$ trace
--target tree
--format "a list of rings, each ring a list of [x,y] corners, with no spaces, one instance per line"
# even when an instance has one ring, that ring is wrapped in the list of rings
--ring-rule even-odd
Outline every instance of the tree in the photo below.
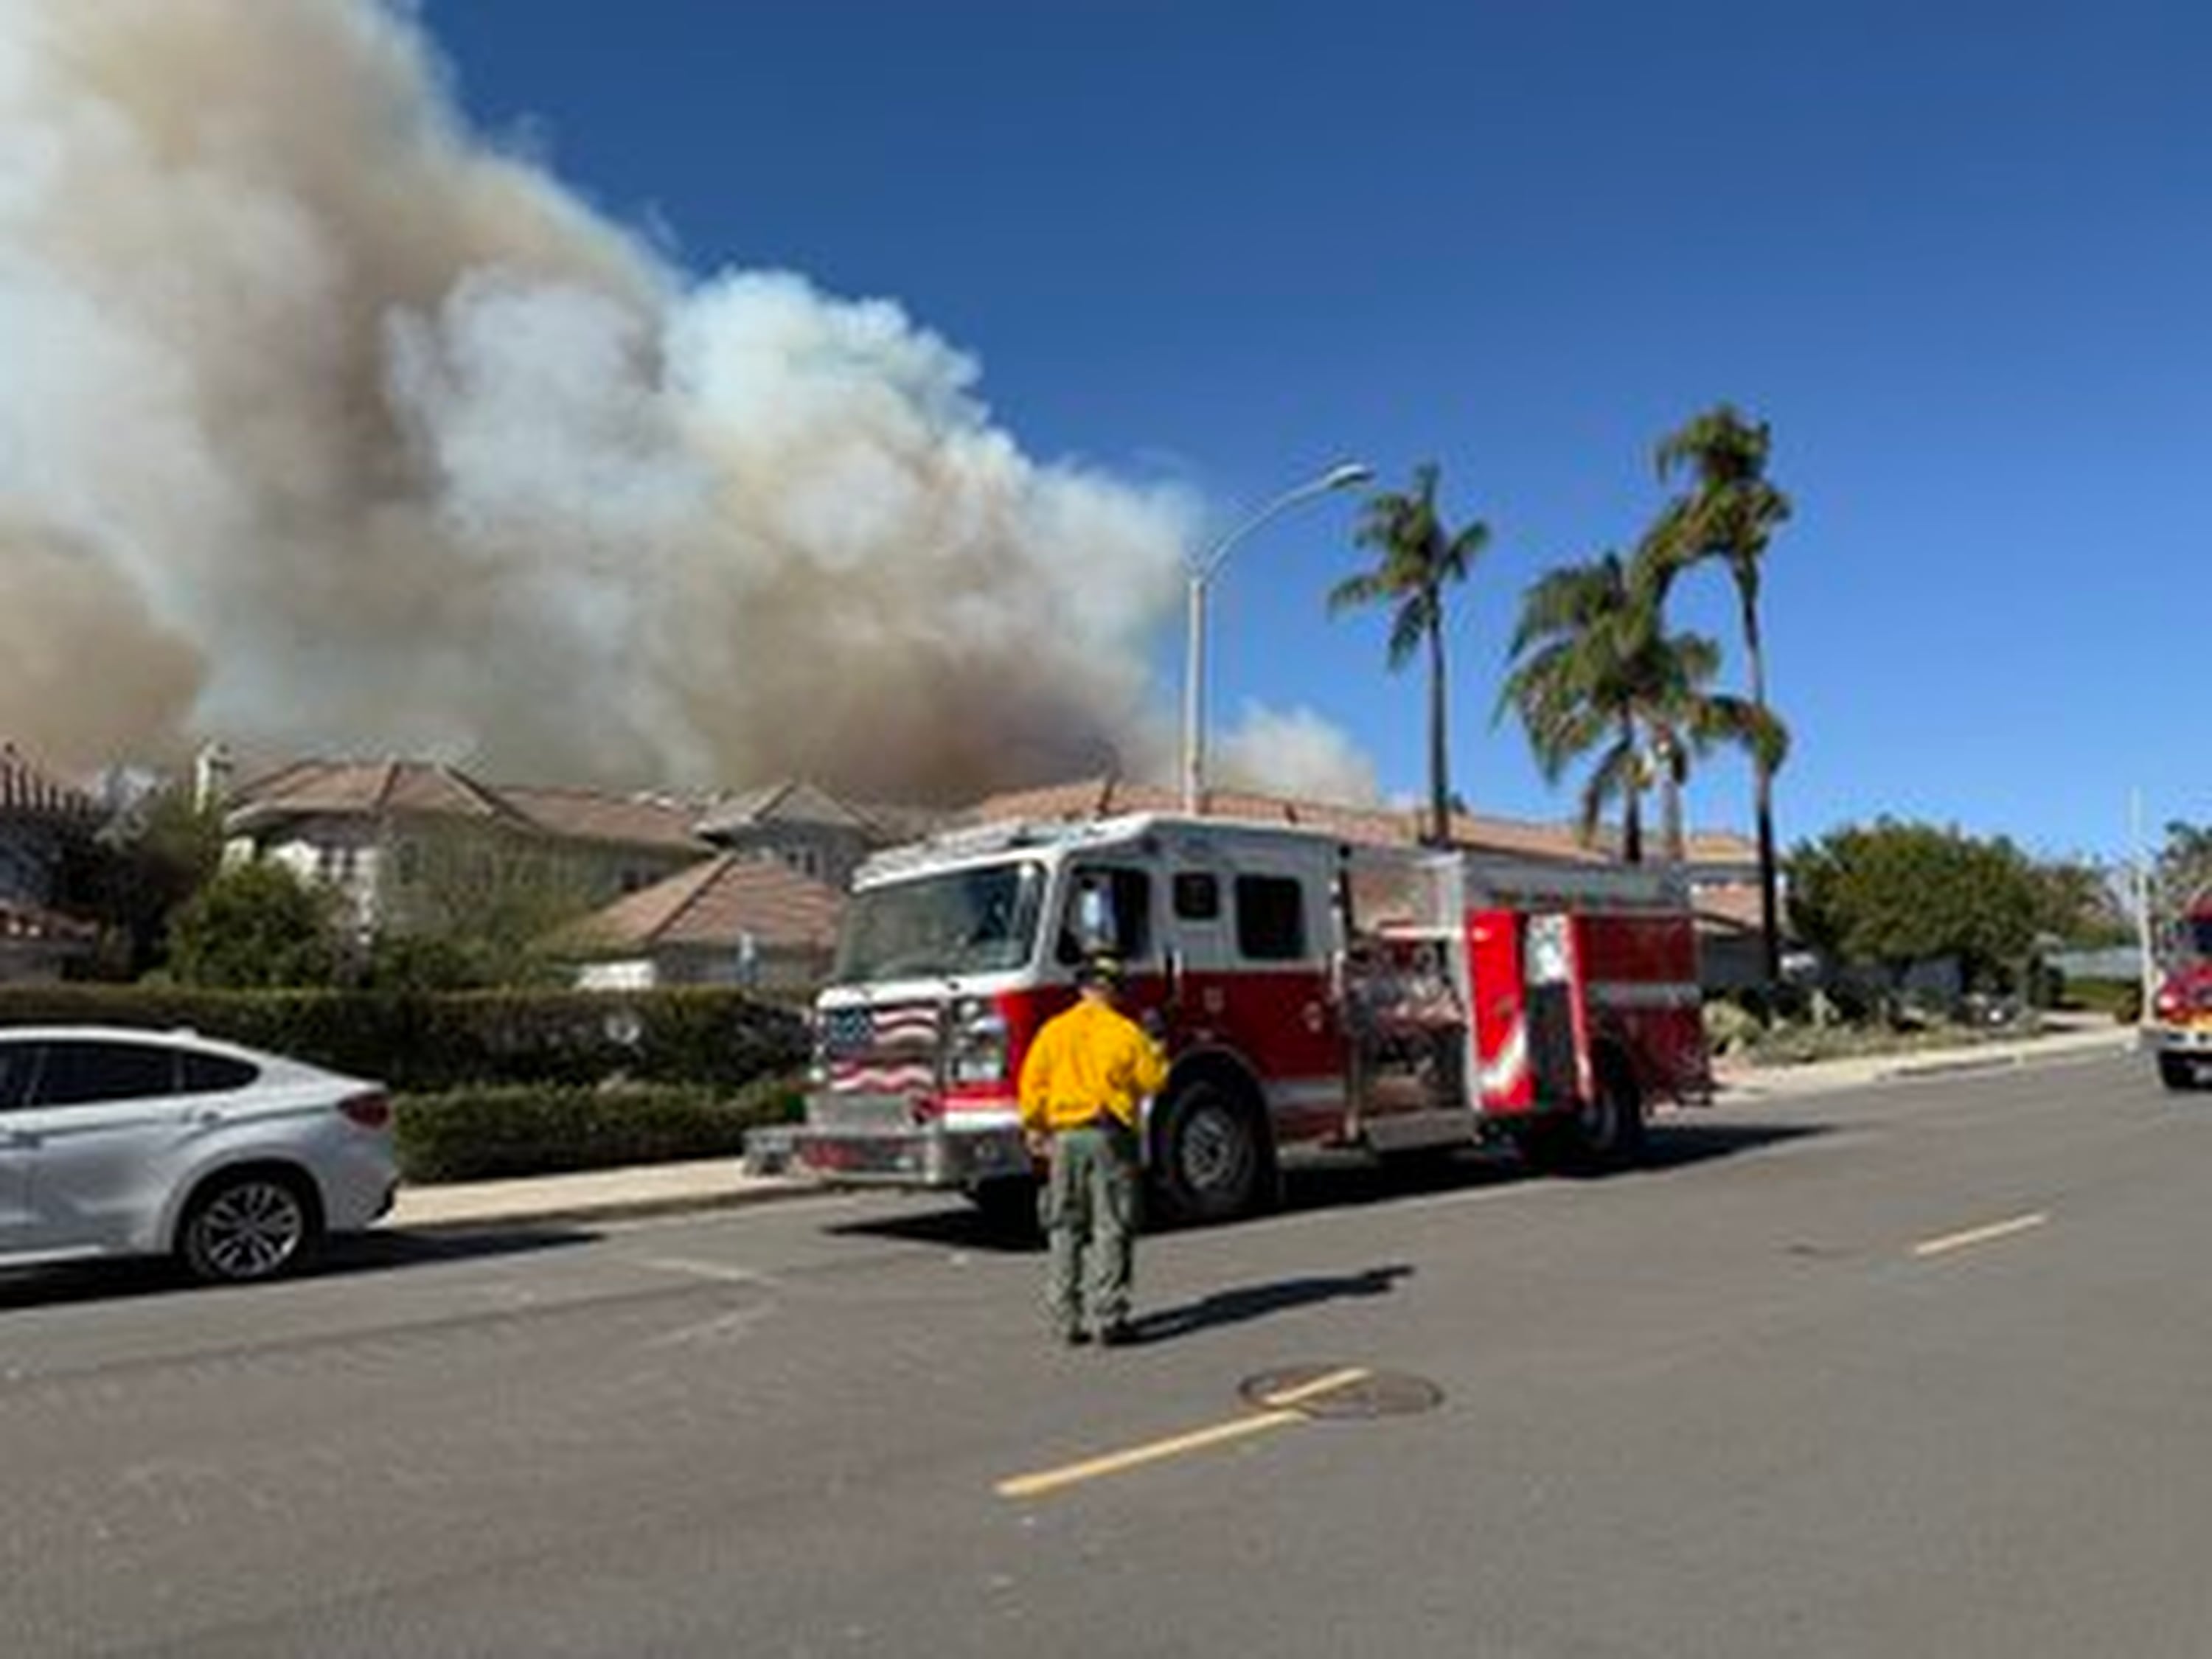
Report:
[[[544,941],[595,908],[599,897],[586,870],[556,846],[532,837],[422,823],[410,829],[405,846],[392,856],[397,878],[390,912],[368,951],[365,981],[373,988],[453,989],[551,984],[566,978],[560,963],[544,949]]]
[[[1432,462],[1416,468],[1409,492],[1378,492],[1364,504],[1354,540],[1378,555],[1375,567],[1338,582],[1327,597],[1330,615],[1378,603],[1392,607],[1387,661],[1393,672],[1403,668],[1425,645],[1429,682],[1428,737],[1431,842],[1439,846],[1449,843],[1451,792],[1448,772],[1446,662],[1443,639],[1446,587],[1464,580],[1492,535],[1488,525],[1475,520],[1455,532],[1441,519],[1435,501],[1439,469]]]
[[[2037,930],[2067,948],[2093,950],[2130,945],[2136,937],[2121,873],[2083,859],[2035,862],[2030,869],[2039,896]]]
[[[169,930],[168,953],[171,973],[182,983],[222,988],[289,988],[326,987],[337,981],[343,958],[335,893],[302,882],[281,863],[264,861],[234,866],[216,875],[178,911]]]
[[[1664,856],[1679,863],[1685,853],[1680,799],[1692,759],[1723,742],[1754,745],[1768,740],[1756,711],[1741,699],[1708,690],[1721,660],[1717,645],[1700,634],[1668,631],[1664,613],[1665,585],[1647,551],[1630,563],[1609,550],[1593,561],[1554,569],[1528,589],[1509,653],[1513,665],[1501,693],[1497,714],[1516,709],[1547,780],[1555,783],[1569,765],[1595,750],[1599,758],[1583,787],[1578,822],[1584,839],[1592,839],[1608,805],[1621,804],[1623,857],[1632,864],[1643,861],[1641,804],[1644,790],[1656,783],[1662,793]]]
[[[1791,502],[1765,476],[1771,446],[1768,423],[1750,422],[1725,402],[1695,417],[1662,440],[1656,448],[1656,468],[1662,481],[1683,467],[1692,473],[1692,492],[1673,502],[1653,539],[1660,559],[1675,571],[1705,560],[1724,563],[1738,596],[1753,705],[1769,734],[1778,733],[1768,704],[1759,605],[1762,563],[1772,535],[1791,516]],[[1786,756],[1786,745],[1769,740],[1753,749],[1765,975],[1770,985],[1778,981],[1780,950],[1776,852],[1772,814],[1772,780]]]
[[[62,904],[99,927],[102,975],[133,980],[161,965],[172,916],[214,874],[220,862],[222,835],[220,812],[199,811],[188,787],[167,787],[152,793],[88,842],[74,848],[62,874]]]
[[[2197,899],[2212,897],[2212,826],[2200,826],[2175,819],[2166,825],[2166,841],[2155,856],[2152,869],[2153,912],[2160,935],[2172,926]]]
[[[1869,826],[1849,826],[1794,849],[1790,860],[1791,915],[1801,938],[1844,963],[1880,967],[1894,984],[1913,963],[1955,957],[1968,985],[2010,981],[2032,951],[2046,916],[2046,894],[2030,860],[2009,840],[1980,840],[1954,830],[1884,818]]]

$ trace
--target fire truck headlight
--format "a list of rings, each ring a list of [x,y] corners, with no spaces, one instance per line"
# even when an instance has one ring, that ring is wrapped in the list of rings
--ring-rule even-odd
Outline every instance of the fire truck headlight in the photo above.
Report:
[[[1006,1076],[1007,1059],[1007,1029],[1004,1018],[987,1004],[972,1002],[962,1005],[957,1012],[951,1066],[951,1079],[959,1085],[1000,1082]]]

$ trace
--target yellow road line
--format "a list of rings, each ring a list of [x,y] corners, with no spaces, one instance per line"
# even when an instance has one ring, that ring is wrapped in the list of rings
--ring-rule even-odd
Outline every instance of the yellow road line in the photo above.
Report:
[[[1261,1397],[1261,1403],[1272,1409],[1290,1407],[1365,1380],[1371,1375],[1368,1369],[1353,1367],[1329,1373],[1294,1387],[1278,1390]]]
[[[2045,1224],[2049,1219],[2048,1212],[2031,1212],[1966,1231],[1920,1241],[1911,1248],[1916,1258],[1928,1258],[2020,1233]]]
[[[997,1484],[994,1492],[1005,1498],[1034,1497],[1086,1480],[1109,1475],[1304,1420],[1305,1414],[1295,1407],[1299,1403],[1366,1379],[1369,1370],[1349,1367],[1265,1396],[1267,1411],[1048,1470],[1008,1479]]]

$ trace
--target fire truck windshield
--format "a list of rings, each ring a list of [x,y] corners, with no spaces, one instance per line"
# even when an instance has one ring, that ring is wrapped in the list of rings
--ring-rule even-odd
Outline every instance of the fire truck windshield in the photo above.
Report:
[[[900,978],[1004,971],[1029,963],[1033,952],[1044,884],[1044,870],[1036,861],[1023,861],[948,872],[869,887],[854,895],[846,910],[833,976],[840,983],[855,983]]]

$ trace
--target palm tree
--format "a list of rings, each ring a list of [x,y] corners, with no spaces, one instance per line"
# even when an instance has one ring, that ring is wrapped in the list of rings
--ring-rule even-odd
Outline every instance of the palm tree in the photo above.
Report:
[[[1621,805],[1623,857],[1630,863],[1643,862],[1642,796],[1654,784],[1662,791],[1663,856],[1678,864],[1685,855],[1681,797],[1692,760],[1719,743],[1761,744],[1765,723],[1745,701],[1707,690],[1720,665],[1720,648],[1705,635],[1667,631],[1664,620],[1665,586],[1656,558],[1646,550],[1628,563],[1614,552],[1553,571],[1528,588],[1509,653],[1513,664],[1498,700],[1498,715],[1517,710],[1547,780],[1554,783],[1571,764],[1595,750],[1599,757],[1583,786],[1579,832],[1591,841],[1609,805]]]
[[[1447,753],[1447,686],[1443,632],[1446,586],[1464,580],[1492,534],[1487,524],[1474,520],[1455,533],[1441,520],[1435,500],[1439,470],[1432,462],[1416,468],[1410,492],[1378,492],[1364,504],[1355,541],[1380,555],[1374,568],[1339,581],[1327,597],[1330,615],[1380,602],[1393,606],[1387,661],[1391,671],[1401,670],[1425,646],[1429,675],[1429,769],[1431,842],[1438,846],[1449,844],[1451,802]]]
[[[1654,538],[1663,583],[1686,565],[1710,559],[1724,562],[1738,595],[1750,679],[1751,703],[1759,717],[1759,739],[1753,744],[1764,970],[1769,986],[1780,980],[1777,859],[1772,815],[1772,780],[1786,757],[1786,734],[1768,708],[1759,611],[1761,565],[1773,532],[1791,516],[1791,501],[1765,476],[1771,443],[1768,423],[1750,422],[1725,402],[1695,417],[1662,440],[1656,449],[1656,467],[1662,480],[1686,466],[1694,483],[1692,493],[1672,502]]]

